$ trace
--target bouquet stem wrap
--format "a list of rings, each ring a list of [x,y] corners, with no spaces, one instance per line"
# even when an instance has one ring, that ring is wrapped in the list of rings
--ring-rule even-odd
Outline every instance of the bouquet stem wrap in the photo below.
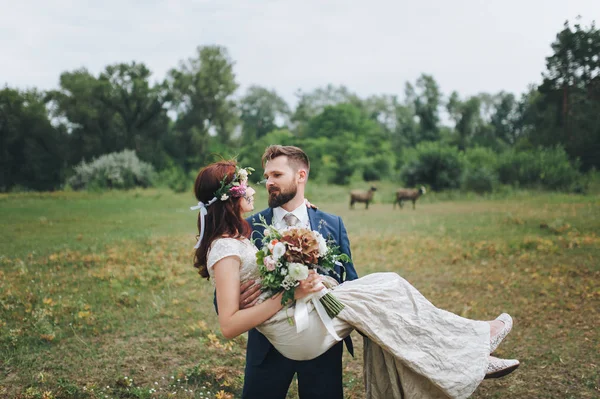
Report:
[[[312,302],[319,317],[331,336],[338,341],[343,340],[337,334],[333,325],[332,318],[336,316],[344,307],[344,306],[325,286],[320,283],[322,287],[320,291],[301,299],[297,300],[294,315],[294,319],[297,333],[299,333],[307,328],[309,324],[308,303]]]
[[[323,306],[327,313],[330,318],[335,318],[344,307],[344,306],[332,293],[328,292],[323,296],[319,300]]]

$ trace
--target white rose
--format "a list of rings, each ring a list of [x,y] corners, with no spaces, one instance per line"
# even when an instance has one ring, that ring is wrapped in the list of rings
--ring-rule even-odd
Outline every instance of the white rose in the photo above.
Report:
[[[278,243],[274,245],[272,251],[272,255],[275,260],[279,260],[285,253],[286,251],[286,247],[284,243],[280,242],[278,242]]]
[[[308,267],[305,265],[298,263],[289,263],[288,265],[288,269],[289,275],[297,281],[306,279],[308,277],[309,271]]]
[[[248,176],[248,172],[244,169],[240,169],[238,173],[239,176],[241,181],[247,180]]]
[[[319,257],[322,257],[327,254],[328,250],[327,243],[323,236],[320,233],[316,232],[315,235],[319,245]]]
[[[226,194],[223,194],[220,198],[221,201],[225,201],[230,197]]]

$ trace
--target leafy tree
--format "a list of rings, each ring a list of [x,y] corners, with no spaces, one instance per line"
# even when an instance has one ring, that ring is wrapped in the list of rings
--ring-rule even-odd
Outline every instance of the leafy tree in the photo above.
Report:
[[[457,133],[457,137],[456,144],[460,150],[464,150],[469,146],[472,140],[482,133],[483,126],[483,122],[480,111],[481,107],[481,101],[479,97],[475,96],[471,97],[465,101],[461,101],[457,92],[453,92],[451,95],[447,104],[447,109],[451,117],[455,122],[455,129]]]
[[[294,130],[299,137],[303,137],[311,119],[323,112],[326,107],[344,103],[349,103],[359,107],[363,106],[360,98],[346,87],[342,85],[337,87],[330,84],[323,88],[319,88],[307,93],[300,91],[296,94],[298,98],[298,103],[291,119],[296,125]]]
[[[248,144],[264,136],[268,133],[276,129],[280,129],[289,119],[290,115],[290,110],[284,99],[279,96],[276,92],[259,86],[250,86],[245,95],[240,101],[239,106],[241,115],[242,127],[243,143]]]
[[[100,74],[99,81],[103,87],[101,99],[104,105],[114,112],[112,130],[117,142],[117,149],[133,149],[141,159],[150,162],[161,169],[166,164],[166,154],[163,149],[162,144],[168,130],[169,124],[165,103],[168,99],[168,95],[161,85],[151,86],[149,81],[151,74],[150,70],[143,64],[133,62],[129,64],[117,64],[107,66],[104,72]]]
[[[462,150],[472,147],[481,146],[495,149],[499,151],[515,144],[519,135],[519,120],[520,116],[517,103],[513,94],[502,92],[494,95],[484,92],[461,101],[458,92],[453,92],[449,97],[446,107],[450,117],[455,123],[455,136],[450,142],[456,145]]]
[[[386,136],[385,140],[389,141],[396,165],[401,164],[405,149],[415,146],[420,140],[418,135],[419,129],[415,115],[414,104],[405,102],[401,103],[396,96],[390,95],[380,95],[378,96],[372,96],[363,101],[362,106],[369,118],[377,122],[381,127]]]
[[[414,102],[414,89],[410,83],[406,83],[405,88],[405,99],[403,103],[394,103],[395,126],[391,137],[392,147],[399,161],[400,160],[402,151],[408,147],[415,147],[421,140],[419,133],[420,128],[416,114]]]
[[[518,125],[518,120],[519,116],[518,105],[514,95],[510,93],[500,92],[497,96],[497,103],[489,121],[494,131],[495,137],[507,144],[511,145],[515,145],[519,136]]]
[[[600,165],[600,83],[600,32],[593,23],[586,28],[577,23],[572,28],[567,21],[552,44],[553,54],[546,59],[547,71],[543,74],[544,80],[538,89],[539,95],[534,97],[528,113],[528,119],[532,126],[527,137],[533,145],[554,146],[558,144],[563,145],[568,154],[573,158],[580,158],[584,169]]]
[[[442,97],[439,86],[432,75],[423,74],[417,80],[416,85],[416,89],[408,82],[405,90],[407,101],[411,102],[414,106],[415,115],[418,119],[419,126],[418,137],[418,141],[435,141],[439,139],[439,109]]]
[[[44,94],[34,90],[22,92],[7,87],[0,91],[0,191],[7,191],[17,186],[37,190],[53,190],[60,185],[65,164],[63,158],[65,153],[66,133],[52,125],[48,117],[48,112],[44,99]]]
[[[233,71],[233,63],[224,47],[216,46],[197,47],[196,56],[180,63],[179,67],[170,70],[166,82],[171,99],[171,107],[176,115],[176,119],[171,136],[168,141],[167,147],[173,157],[180,160],[185,170],[189,171],[204,163],[206,159],[209,134],[214,134],[220,142],[226,145],[230,144],[232,134],[237,123],[236,110],[232,96],[238,86]]]
[[[322,145],[317,156],[308,155],[328,170],[327,181],[337,184],[347,184],[355,173],[361,174],[363,178],[370,180],[377,180],[389,175],[394,158],[389,140],[387,140],[386,134],[378,123],[369,118],[361,109],[351,104],[337,104],[339,105],[326,107],[322,113],[310,121],[305,137],[309,143],[314,143],[321,138],[326,137],[327,141],[318,141]],[[312,148],[316,148],[313,144]]]
[[[164,105],[166,93],[160,85],[151,86],[149,81],[151,73],[145,65],[134,62],[130,64],[122,64],[108,65],[97,79],[84,69],[62,73],[60,80],[60,89],[49,93],[48,98],[51,103],[52,115],[70,134],[69,147],[69,164],[74,164],[83,159],[90,159],[108,153],[130,149],[135,150],[143,160],[149,161],[160,167],[164,164],[166,156],[162,148],[162,143],[168,130],[169,122]]]
[[[379,123],[387,132],[391,133],[395,131],[398,125],[397,110],[400,105],[397,96],[389,95],[374,95],[362,101],[362,108],[369,118]]]
[[[114,115],[114,111],[105,106],[102,99],[108,89],[105,82],[101,82],[84,68],[69,72],[63,72],[60,77],[60,89],[48,93],[52,115],[69,133],[69,164],[74,164],[83,159],[90,159],[101,154],[115,151],[125,143],[120,143],[112,128]]]
[[[307,149],[300,140],[296,137],[288,129],[281,129],[277,130],[274,130],[248,144],[243,146],[238,157],[239,163],[244,166],[252,166],[257,172],[250,176],[250,179],[257,182],[262,180],[262,167],[261,158],[266,148],[271,144],[290,145],[300,146],[306,151]],[[314,165],[313,160],[308,151],[311,161],[311,165]],[[312,166],[310,170],[314,169]]]

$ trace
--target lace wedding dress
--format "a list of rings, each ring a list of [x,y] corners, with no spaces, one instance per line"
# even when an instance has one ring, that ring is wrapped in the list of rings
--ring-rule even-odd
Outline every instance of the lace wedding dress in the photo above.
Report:
[[[437,308],[405,280],[395,273],[374,273],[358,279],[346,282],[331,289],[334,295],[346,306],[332,321],[338,337],[345,338],[354,328],[366,336],[364,352],[366,386],[368,398],[465,398],[471,395],[485,376],[490,348],[490,328],[488,323],[467,319]],[[324,326],[313,307],[309,305],[309,327],[300,333],[286,320],[294,314],[293,307],[285,308],[257,327],[283,356],[295,360],[306,360],[314,358],[325,352],[337,342]],[[255,256],[257,249],[249,240],[222,238],[214,241],[208,256],[207,265],[209,273],[213,278],[213,267],[216,262],[232,255],[240,260],[240,279],[242,283],[251,279],[260,280]],[[263,293],[259,300],[264,301],[270,293]]]

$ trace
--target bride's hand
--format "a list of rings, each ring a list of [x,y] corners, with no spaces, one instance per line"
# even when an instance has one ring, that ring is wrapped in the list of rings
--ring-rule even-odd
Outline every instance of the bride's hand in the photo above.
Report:
[[[305,198],[304,200],[305,204],[308,208],[317,209],[318,209],[318,207],[310,202],[309,200]]]
[[[301,280],[296,288],[295,287],[294,298],[296,300],[301,299],[313,293],[320,291],[323,287],[320,283],[322,282],[322,276],[314,270],[309,270],[309,276],[305,280]]]

